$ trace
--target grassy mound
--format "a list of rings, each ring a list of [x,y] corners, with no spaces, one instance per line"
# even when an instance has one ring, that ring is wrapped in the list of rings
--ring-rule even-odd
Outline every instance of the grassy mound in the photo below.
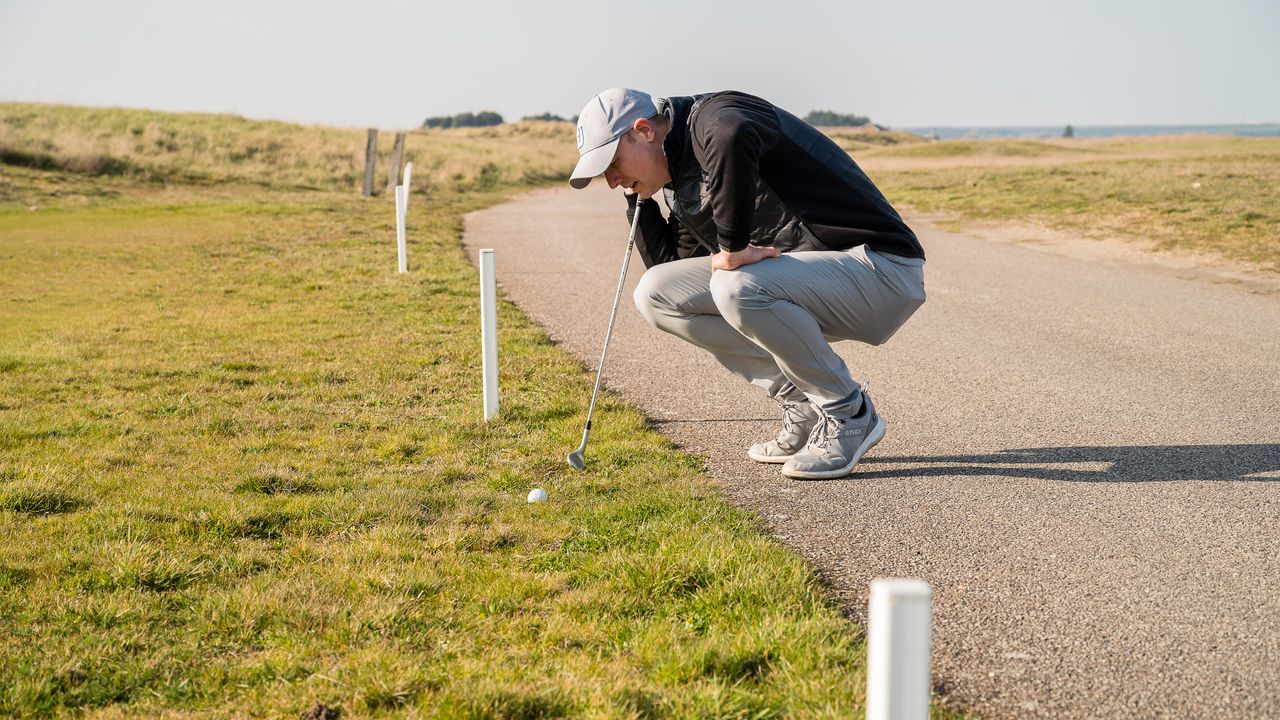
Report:
[[[126,176],[134,181],[201,186],[243,184],[275,189],[347,191],[359,187],[363,176],[366,130],[250,120],[234,115],[161,113],[153,111],[19,103],[0,103],[0,163],[11,167],[61,171],[90,176]],[[404,160],[414,162],[415,192],[483,190],[520,183],[566,179],[574,157],[573,128],[567,123],[527,122],[487,128],[409,131]],[[381,133],[378,150],[379,169],[386,168],[390,159],[392,134]],[[386,183],[385,169],[379,172],[374,183],[380,190]],[[0,185],[0,202],[7,199]]]
[[[1090,148],[1066,142],[994,139],[990,140],[952,140],[916,143],[908,145],[889,147],[876,151],[876,157],[909,158],[954,158],[958,157],[1023,158],[1095,153]]]

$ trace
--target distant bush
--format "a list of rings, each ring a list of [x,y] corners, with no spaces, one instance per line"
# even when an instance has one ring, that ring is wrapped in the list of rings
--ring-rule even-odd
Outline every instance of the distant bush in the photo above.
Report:
[[[538,115],[533,115],[525,116],[521,119],[524,121],[544,121],[563,122],[567,120],[560,116],[548,112]]]
[[[133,169],[128,160],[97,153],[81,154],[61,154],[56,156],[41,152],[26,152],[0,146],[0,164],[16,166],[48,171],[61,170],[81,174],[97,176],[119,176],[129,174]]]
[[[814,126],[862,126],[871,123],[870,117],[853,114],[843,114],[827,110],[815,110],[808,113],[802,120]]]
[[[488,111],[482,111],[478,113],[465,112],[452,116],[440,116],[427,118],[423,123],[423,128],[446,128],[481,127],[499,125],[505,123],[503,118],[499,113]]]

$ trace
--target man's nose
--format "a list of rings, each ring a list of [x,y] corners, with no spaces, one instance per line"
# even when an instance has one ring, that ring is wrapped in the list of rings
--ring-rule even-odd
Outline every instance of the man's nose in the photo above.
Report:
[[[621,184],[621,179],[619,175],[609,171],[605,171],[605,177],[611,190],[617,187]]]

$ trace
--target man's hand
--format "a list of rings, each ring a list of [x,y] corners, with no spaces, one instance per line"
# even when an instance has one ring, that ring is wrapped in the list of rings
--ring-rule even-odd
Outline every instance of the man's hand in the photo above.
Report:
[[[781,253],[774,247],[767,247],[750,245],[743,250],[734,252],[721,251],[712,256],[712,267],[713,273],[717,270],[732,270],[742,266],[753,264],[767,258],[778,257]]]

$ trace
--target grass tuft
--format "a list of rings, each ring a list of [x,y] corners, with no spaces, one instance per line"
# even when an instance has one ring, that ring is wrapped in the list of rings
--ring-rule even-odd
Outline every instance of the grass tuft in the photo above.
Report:
[[[575,707],[567,698],[556,692],[528,692],[497,691],[467,702],[464,711],[466,716],[480,720],[545,720],[568,717],[574,714]]]
[[[242,493],[256,493],[265,495],[292,494],[308,494],[324,492],[325,488],[306,477],[300,477],[298,473],[290,468],[286,470],[271,470],[253,476],[235,486],[235,491]]]
[[[12,489],[6,488],[0,491],[0,509],[27,515],[49,515],[75,512],[89,505],[88,501],[74,495],[51,489],[31,488]]]

